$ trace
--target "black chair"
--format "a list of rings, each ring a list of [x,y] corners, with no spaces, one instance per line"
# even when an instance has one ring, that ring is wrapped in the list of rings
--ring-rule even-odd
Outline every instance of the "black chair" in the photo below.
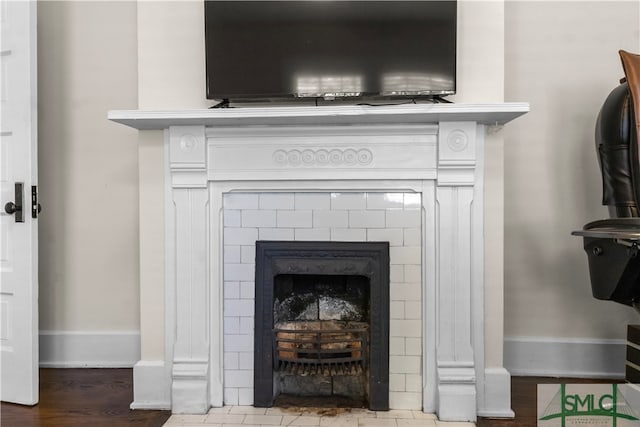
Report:
[[[638,117],[635,112],[640,110],[640,100],[638,96],[640,81],[637,73],[640,69],[640,56],[620,52],[627,77],[609,95],[603,105],[597,118],[595,138],[597,153],[602,176],[603,196],[602,204],[608,206],[610,218],[588,223],[579,231],[575,231],[571,234],[583,237],[584,248],[588,257],[592,294],[597,299],[610,300],[633,307],[640,312],[640,202],[640,149],[638,145]]]

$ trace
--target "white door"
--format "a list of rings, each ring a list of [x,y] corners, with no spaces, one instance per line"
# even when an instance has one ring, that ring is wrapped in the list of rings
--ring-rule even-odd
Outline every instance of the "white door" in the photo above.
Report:
[[[1,385],[0,390],[0,400],[10,402],[32,405],[38,403],[38,310],[37,217],[37,211],[32,213],[32,187],[37,185],[36,46],[36,1],[14,0],[0,0],[0,90],[1,105],[0,134],[0,332]],[[22,194],[16,198],[16,184],[22,188]],[[22,211],[14,211],[21,205]]]

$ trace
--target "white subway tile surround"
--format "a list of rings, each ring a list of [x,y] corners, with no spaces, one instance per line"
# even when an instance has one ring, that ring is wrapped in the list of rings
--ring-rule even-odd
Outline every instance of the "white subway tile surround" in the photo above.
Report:
[[[388,241],[390,245],[391,278],[390,289],[391,318],[390,323],[390,378],[392,385],[389,398],[391,408],[420,410],[422,406],[421,295],[421,224],[422,218],[420,194],[397,192],[386,193],[370,192],[345,193],[335,192],[316,193],[228,193],[223,196],[224,254],[223,264],[225,284],[224,303],[224,404],[229,405],[253,405],[253,322],[255,251],[255,240],[382,241]]]

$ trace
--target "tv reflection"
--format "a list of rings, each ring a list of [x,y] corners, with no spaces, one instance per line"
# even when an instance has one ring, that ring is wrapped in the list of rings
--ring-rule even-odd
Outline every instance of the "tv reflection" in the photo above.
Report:
[[[416,72],[389,72],[382,75],[381,89],[380,94],[384,96],[405,95],[431,95],[445,92],[454,85],[451,78],[441,74],[437,74]]]
[[[307,74],[303,74],[295,76],[294,91],[297,97],[322,97],[329,99],[343,97],[357,97],[365,95],[365,81],[364,76],[356,74],[325,74],[321,75]],[[436,74],[416,72],[390,72],[382,74],[379,90],[371,95],[390,96],[416,96],[446,93],[453,83],[452,79],[443,74]]]
[[[316,75],[307,74],[303,75],[299,75],[295,77],[295,93],[297,97],[322,97],[326,98],[343,97],[356,97],[361,95],[363,90],[363,76],[359,75]]]

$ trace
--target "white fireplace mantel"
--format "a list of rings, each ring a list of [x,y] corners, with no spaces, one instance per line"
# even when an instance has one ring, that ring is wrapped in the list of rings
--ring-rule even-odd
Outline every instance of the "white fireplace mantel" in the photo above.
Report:
[[[166,338],[170,343],[166,361],[170,366],[171,408],[176,413],[204,413],[210,407],[224,404],[225,371],[223,317],[224,308],[223,198],[230,193],[397,192],[420,194],[421,224],[421,331],[421,410],[437,413],[441,420],[475,420],[478,414],[510,415],[509,373],[501,367],[485,367],[484,144],[489,127],[502,125],[528,112],[528,103],[495,104],[415,104],[392,106],[305,106],[166,111],[119,110],[109,112],[108,119],[140,130],[164,129],[168,156],[166,184],[173,203],[167,203],[167,263],[170,272],[165,283],[167,298]]]
[[[529,111],[529,103],[471,104],[408,104],[388,106],[364,106],[350,105],[328,106],[295,106],[289,107],[239,108],[195,110],[113,110],[108,113],[108,119],[141,130],[165,129],[172,126],[202,125],[206,126],[303,125],[400,124],[415,124],[436,123],[442,121],[471,121],[487,125],[502,125],[524,114]]]

